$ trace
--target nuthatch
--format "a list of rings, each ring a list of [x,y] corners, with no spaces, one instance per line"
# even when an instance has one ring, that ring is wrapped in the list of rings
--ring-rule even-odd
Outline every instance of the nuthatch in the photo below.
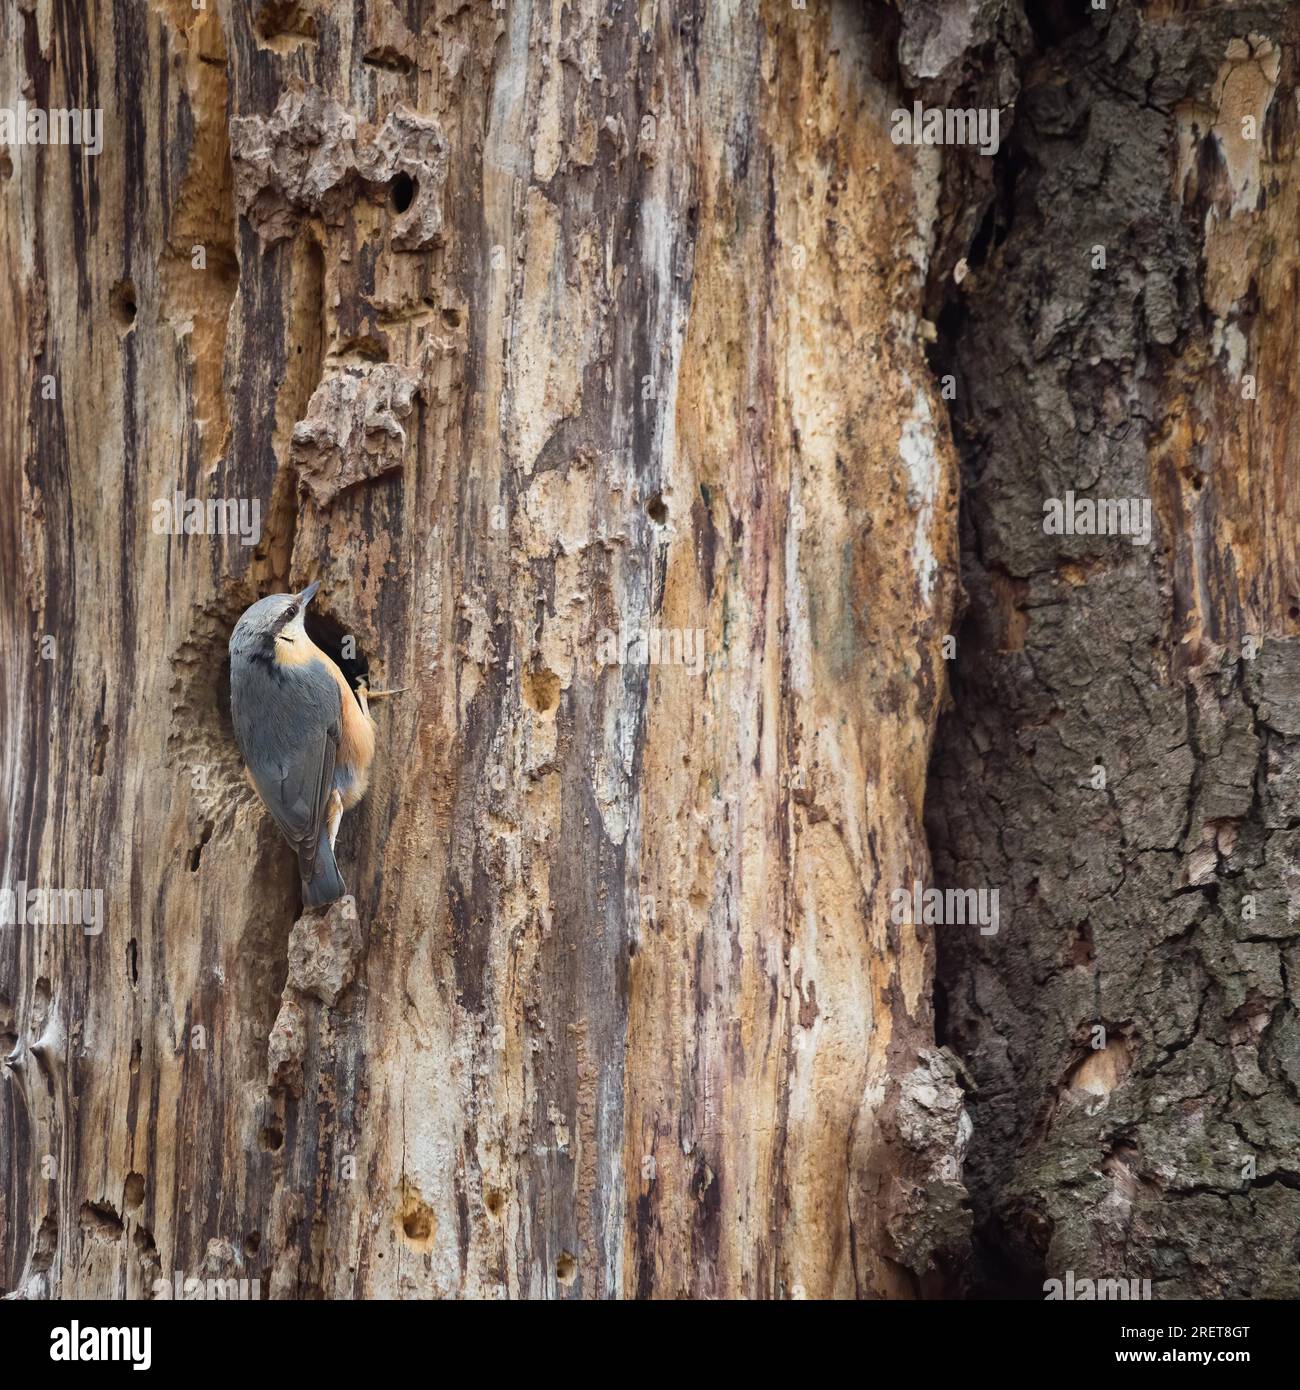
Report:
[[[304,907],[316,907],[339,899],[346,891],[332,851],[342,813],[358,803],[365,792],[375,744],[375,727],[369,712],[365,686],[355,693],[336,663],[310,640],[304,626],[305,610],[319,588],[318,580],[296,595],[271,595],[253,604],[240,617],[229,642],[232,716],[236,738],[254,788],[297,855]]]

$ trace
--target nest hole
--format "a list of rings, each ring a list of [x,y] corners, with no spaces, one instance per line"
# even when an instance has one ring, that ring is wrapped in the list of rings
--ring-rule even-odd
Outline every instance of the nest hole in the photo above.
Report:
[[[419,1241],[427,1240],[432,1233],[433,1225],[430,1210],[426,1207],[422,1207],[404,1214],[403,1219],[403,1227],[404,1233],[409,1239]]]
[[[525,704],[531,709],[540,714],[553,714],[559,706],[561,688],[560,679],[557,673],[545,668],[524,671],[522,682],[522,693]]]
[[[369,685],[369,660],[354,635],[327,609],[320,607],[318,598],[308,607],[305,626],[310,639],[337,664],[354,691],[364,679]]]

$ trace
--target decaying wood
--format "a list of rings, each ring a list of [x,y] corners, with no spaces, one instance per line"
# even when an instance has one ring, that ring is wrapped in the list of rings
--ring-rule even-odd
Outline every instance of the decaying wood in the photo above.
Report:
[[[8,942],[0,971],[0,1023],[18,1060],[5,1073],[4,1287],[24,1293],[148,1293],[152,1279],[224,1262],[274,1295],[834,1295],[914,1292],[960,1229],[960,1090],[932,1035],[933,943],[889,922],[886,887],[926,872],[920,808],[955,584],[955,461],[920,326],[936,170],[888,140],[890,46],[855,8],[711,10],[322,4],[192,7],[172,0],[86,15],[57,2],[7,14],[4,85],[46,104],[103,105],[108,139],[98,161],[24,150],[4,187],[5,292],[22,379],[0,407],[12,495],[7,743],[8,875],[103,885],[109,907],[102,937],[31,931]],[[319,576],[326,635],[351,638],[374,683],[409,687],[379,709],[381,748],[369,798],[339,843],[361,943],[354,967],[294,965],[322,945],[297,913],[292,865],[241,778],[225,708],[224,641],[243,605]],[[153,534],[150,503],[175,494],[259,501],[261,537]],[[77,1226],[84,1204],[115,1214],[111,1240]],[[918,1205],[927,1184],[954,1218],[952,1230]],[[35,636],[49,632],[59,655],[35,660]]]

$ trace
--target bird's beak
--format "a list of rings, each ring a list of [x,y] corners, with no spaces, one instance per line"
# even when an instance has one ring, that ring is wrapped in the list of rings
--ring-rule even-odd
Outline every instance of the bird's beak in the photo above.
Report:
[[[320,581],[313,581],[307,588],[302,591],[298,597],[300,605],[305,608],[311,601],[320,587]]]

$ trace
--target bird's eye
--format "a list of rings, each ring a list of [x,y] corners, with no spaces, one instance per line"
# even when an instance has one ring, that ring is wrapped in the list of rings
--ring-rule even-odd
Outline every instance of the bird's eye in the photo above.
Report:
[[[296,606],[290,606],[286,611],[284,615],[284,621],[287,622],[292,620],[296,616],[297,612]]]

